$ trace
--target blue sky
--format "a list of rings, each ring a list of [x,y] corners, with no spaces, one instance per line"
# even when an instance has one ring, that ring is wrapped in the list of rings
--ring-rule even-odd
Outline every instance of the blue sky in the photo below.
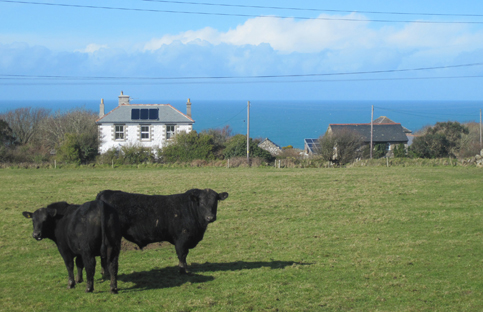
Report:
[[[483,1],[466,0],[454,1],[413,0],[397,1],[341,1],[245,0],[241,1],[215,0],[168,1],[124,0],[41,0],[30,1],[2,0],[0,6],[0,89],[2,100],[116,99],[121,90],[137,99],[155,99],[161,102],[172,99],[221,100],[477,100],[483,99],[483,65],[457,66],[483,63]],[[233,7],[224,5],[260,6],[265,8]],[[282,10],[268,7],[292,8]]]

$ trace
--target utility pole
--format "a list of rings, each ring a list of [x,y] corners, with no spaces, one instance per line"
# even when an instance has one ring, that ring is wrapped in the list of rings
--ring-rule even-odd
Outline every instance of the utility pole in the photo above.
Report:
[[[250,101],[248,101],[247,108],[247,161],[249,166],[249,155],[250,147],[249,143],[250,137]]]
[[[482,111],[480,108],[480,148],[483,148],[482,133]]]
[[[373,157],[373,131],[374,109],[374,105],[372,105],[371,114],[371,130],[370,147],[370,159],[374,158]]]

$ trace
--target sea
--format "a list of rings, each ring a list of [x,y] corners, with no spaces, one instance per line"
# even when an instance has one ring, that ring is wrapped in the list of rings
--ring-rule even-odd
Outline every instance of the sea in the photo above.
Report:
[[[468,122],[480,122],[480,111],[483,107],[483,102],[475,101],[317,101],[311,100],[275,101],[251,100],[248,106],[248,101],[226,100],[201,100],[191,99],[192,105],[192,117],[195,121],[194,130],[200,132],[207,129],[215,129],[222,128],[228,125],[231,129],[233,134],[247,134],[248,120],[250,137],[263,139],[267,138],[282,147],[291,145],[295,148],[303,149],[305,138],[317,138],[324,134],[330,124],[359,123],[370,123],[372,107],[374,108],[374,119],[384,116],[415,132],[429,125],[433,125],[437,122],[451,121]],[[20,107],[38,107],[48,109],[52,112],[59,111],[67,111],[79,108],[99,112],[100,99],[98,100],[77,100],[25,101],[21,100],[11,101],[0,100],[0,114]],[[181,112],[186,113],[186,100],[174,100],[161,102],[158,100],[133,100],[131,104],[170,104]],[[117,99],[113,101],[105,101],[105,113],[109,112],[117,106]]]

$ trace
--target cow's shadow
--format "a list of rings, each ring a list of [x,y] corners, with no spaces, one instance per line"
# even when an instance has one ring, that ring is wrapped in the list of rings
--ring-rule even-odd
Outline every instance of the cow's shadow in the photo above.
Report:
[[[180,274],[177,266],[168,267],[159,269],[155,269],[148,271],[128,273],[129,274],[118,274],[118,280],[120,281],[133,284],[133,286],[123,289],[126,291],[137,291],[151,289],[159,289],[180,286],[186,283],[204,283],[214,280],[213,276],[202,275],[198,273],[205,272],[232,271],[256,269],[264,267],[268,267],[272,269],[281,269],[289,266],[300,265],[310,265],[310,263],[302,263],[291,261],[252,262],[239,261],[227,263],[192,263],[188,268],[190,273],[186,274]]]

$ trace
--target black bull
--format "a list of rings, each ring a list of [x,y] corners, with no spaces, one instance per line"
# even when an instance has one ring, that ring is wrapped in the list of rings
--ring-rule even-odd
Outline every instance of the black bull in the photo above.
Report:
[[[186,260],[189,250],[193,248],[202,240],[208,224],[215,221],[216,217],[218,201],[228,198],[228,193],[224,192],[219,194],[211,189],[192,189],[182,194],[166,195],[149,195],[128,193],[120,191],[104,190],[97,195],[97,200],[103,200],[115,208],[119,214],[122,236],[128,240],[138,245],[141,249],[150,243],[167,241],[174,245],[178,256],[180,273],[186,273],[187,265]]]
[[[117,293],[117,283],[118,261],[121,243],[121,237],[119,218],[117,212],[107,204],[101,201],[93,201],[78,205],[71,205],[65,202],[58,202],[49,205],[45,208],[41,208],[32,213],[26,211],[22,214],[27,218],[31,218],[33,223],[33,238],[40,241],[45,237],[55,242],[64,261],[69,275],[68,288],[74,288],[76,283],[82,282],[82,271],[85,266],[87,282],[86,293],[94,290],[93,282],[96,263],[95,256],[101,256],[102,265],[110,273],[111,281],[111,293]],[[74,257],[77,268],[77,277],[74,282]]]

